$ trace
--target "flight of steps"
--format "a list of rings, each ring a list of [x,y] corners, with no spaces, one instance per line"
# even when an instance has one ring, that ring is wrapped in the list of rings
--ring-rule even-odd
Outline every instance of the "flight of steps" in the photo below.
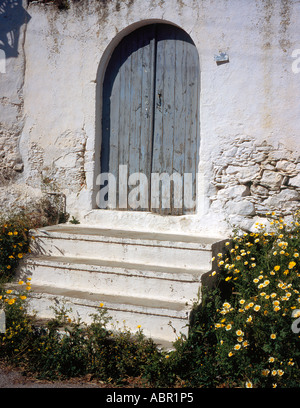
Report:
[[[115,328],[126,328],[134,332],[139,325],[146,336],[152,337],[157,343],[172,342],[182,333],[188,333],[189,314],[194,301],[198,300],[201,277],[212,269],[212,255],[221,250],[223,243],[219,238],[208,238],[194,235],[101,228],[81,225],[61,224],[31,231],[32,238],[31,253],[19,270],[18,279],[31,278],[31,288],[29,300],[29,310],[35,310],[39,318],[51,318],[54,314],[53,306],[57,309],[63,306],[71,310],[69,317],[79,317],[88,324],[92,321],[91,314],[95,313],[101,302],[110,314]]]

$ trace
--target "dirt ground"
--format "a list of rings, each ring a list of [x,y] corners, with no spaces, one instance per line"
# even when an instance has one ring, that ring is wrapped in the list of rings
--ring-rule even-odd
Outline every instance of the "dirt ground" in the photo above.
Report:
[[[89,378],[78,379],[74,379],[66,381],[48,381],[35,379],[35,378],[30,376],[24,375],[21,370],[9,367],[0,367],[0,388],[105,388],[108,386],[103,383],[94,381],[89,381]]]
[[[23,372],[21,369],[4,365],[3,363],[0,363],[0,388],[113,388],[114,385],[102,382],[98,380],[94,379],[90,376],[88,376],[81,378],[73,378],[69,380],[61,381],[54,381],[40,380],[34,377]],[[125,387],[130,387],[130,385],[126,383]]]

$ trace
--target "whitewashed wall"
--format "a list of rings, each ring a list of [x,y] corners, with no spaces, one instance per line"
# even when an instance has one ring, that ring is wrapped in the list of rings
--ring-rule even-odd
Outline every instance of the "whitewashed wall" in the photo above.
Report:
[[[299,207],[300,189],[300,75],[292,71],[293,51],[300,48],[299,28],[300,4],[297,0],[182,0],[134,0],[116,1],[83,0],[71,3],[69,10],[61,11],[54,5],[32,2],[26,9],[31,19],[24,29],[24,41],[16,72],[6,75],[20,75],[18,93],[22,92],[21,116],[18,110],[18,122],[22,129],[9,139],[15,155],[18,149],[17,174],[9,187],[3,182],[0,200],[3,206],[9,204],[8,193],[18,191],[19,196],[12,195],[15,203],[52,191],[66,195],[68,212],[84,221],[103,220],[95,211],[84,217],[94,207],[95,177],[99,171],[100,137],[99,126],[101,106],[100,102],[101,82],[110,53],[123,36],[143,24],[162,21],[177,25],[191,36],[199,52],[201,75],[200,124],[201,141],[200,146],[198,208],[196,216],[180,217],[163,223],[165,229],[171,224],[174,228],[195,231],[207,231],[211,234],[226,233],[234,223],[249,228],[266,211],[276,209],[287,216]],[[217,65],[213,57],[221,52],[227,52],[230,63]],[[2,133],[10,127],[1,115]],[[143,214],[138,214],[137,221],[144,225]],[[1,75],[0,90],[2,95],[4,88]]]

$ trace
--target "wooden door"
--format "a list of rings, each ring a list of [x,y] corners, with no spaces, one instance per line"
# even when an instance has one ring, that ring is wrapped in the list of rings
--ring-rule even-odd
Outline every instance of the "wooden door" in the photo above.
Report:
[[[199,145],[199,134],[198,129],[199,67],[198,54],[195,46],[189,36],[182,30],[174,26],[163,24],[153,24],[138,29],[123,39],[113,52],[106,71],[103,88],[101,167],[102,174],[108,172],[114,175],[117,181],[116,208],[129,210],[134,209],[158,212],[162,214],[178,214],[193,212],[195,208],[185,208],[184,197],[196,198],[196,176]],[[124,191],[118,188],[120,178],[126,179],[134,173],[143,173],[148,183],[140,184],[140,194],[147,199],[140,200],[140,208],[132,208]],[[175,173],[182,177],[181,197],[182,205],[178,205],[178,190],[172,181],[169,204],[163,199],[165,191],[162,183],[154,184],[153,172],[157,175],[167,174],[171,176]],[[185,173],[189,174],[189,183],[182,178]],[[159,187],[160,195],[157,201],[157,187]],[[128,174],[119,174],[126,169]],[[175,204],[173,199],[176,195],[177,199]],[[130,185],[127,192],[130,196]]]

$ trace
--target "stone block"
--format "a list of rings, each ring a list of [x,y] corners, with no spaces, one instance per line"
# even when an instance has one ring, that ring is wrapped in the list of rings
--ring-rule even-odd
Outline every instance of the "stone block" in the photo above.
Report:
[[[276,168],[279,170],[286,172],[292,172],[296,169],[296,165],[292,162],[285,160],[281,160],[277,162]]]
[[[268,189],[260,185],[252,185],[250,188],[251,194],[256,195],[263,196],[267,196],[268,194]]]
[[[244,216],[251,216],[255,214],[255,207],[253,203],[247,200],[242,200],[238,201],[228,201],[226,205],[226,211],[230,214],[234,214]]]
[[[224,188],[226,189],[221,190],[223,196],[227,196],[229,198],[236,198],[248,196],[250,191],[248,187],[244,185],[237,185],[235,186],[231,186]]]
[[[289,183],[288,181],[288,185],[293,186],[300,188],[300,174],[297,175],[297,176],[290,178]]]
[[[283,176],[279,173],[275,171],[269,170],[264,170],[262,177],[260,181],[260,184],[267,187],[273,188],[278,187],[281,185],[283,178]]]
[[[286,189],[277,194],[272,195],[272,197],[270,197],[263,203],[267,206],[274,207],[282,207],[283,203],[294,201],[298,201],[300,198],[300,193],[294,190]]]

